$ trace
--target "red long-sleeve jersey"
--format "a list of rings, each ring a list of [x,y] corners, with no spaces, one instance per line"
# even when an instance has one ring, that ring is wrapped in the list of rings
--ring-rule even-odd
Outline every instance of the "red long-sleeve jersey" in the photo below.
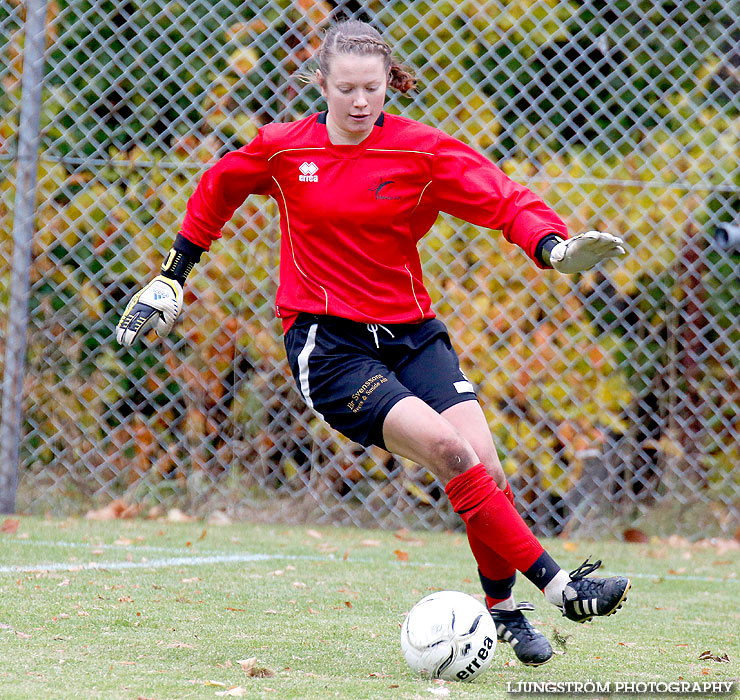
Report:
[[[223,157],[203,175],[188,204],[181,232],[186,239],[207,250],[236,210],[250,193],[274,196],[280,209],[281,241],[280,278],[275,307],[286,331],[300,311],[331,315],[366,323],[409,323],[435,317],[423,280],[417,244],[443,210],[473,224],[501,230],[507,240],[520,246],[533,259],[538,240],[551,233],[567,238],[566,225],[537,195],[510,179],[483,155],[442,131],[407,118],[382,113],[369,136],[360,145],[334,145],[328,138],[325,111],[291,123],[265,125],[251,143]]]

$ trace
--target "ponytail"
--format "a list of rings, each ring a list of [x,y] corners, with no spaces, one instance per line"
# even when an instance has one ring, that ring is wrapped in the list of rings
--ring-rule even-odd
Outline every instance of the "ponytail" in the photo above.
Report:
[[[393,61],[390,67],[390,71],[389,86],[404,94],[417,87],[417,79],[406,67]]]

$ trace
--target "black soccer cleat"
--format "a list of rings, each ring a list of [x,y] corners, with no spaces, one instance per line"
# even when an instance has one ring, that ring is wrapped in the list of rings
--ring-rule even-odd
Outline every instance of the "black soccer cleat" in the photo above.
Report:
[[[563,615],[571,620],[582,623],[589,621],[595,616],[607,616],[615,613],[622,605],[626,598],[630,585],[630,579],[621,576],[606,578],[586,578],[586,576],[600,567],[602,563],[600,559],[591,565],[588,559],[576,569],[570,573],[571,580],[565,587],[563,594]]]
[[[521,663],[531,666],[538,666],[544,664],[552,658],[553,652],[551,645],[543,634],[534,628],[524,615],[521,610],[533,610],[534,606],[524,601],[518,604],[516,611],[489,610],[496,625],[498,640],[508,642]]]

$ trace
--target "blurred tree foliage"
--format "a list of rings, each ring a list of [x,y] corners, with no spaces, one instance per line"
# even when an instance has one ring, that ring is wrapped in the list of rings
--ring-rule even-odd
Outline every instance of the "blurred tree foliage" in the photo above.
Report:
[[[388,107],[456,134],[498,161],[507,174],[539,191],[576,232],[597,227],[624,236],[631,254],[603,276],[585,275],[574,281],[523,264],[518,252],[463,223],[441,218],[423,244],[426,273],[436,281],[434,301],[462,354],[463,367],[479,388],[507,470],[560,499],[579,478],[578,452],[612,434],[629,434],[628,407],[645,406],[668,381],[688,278],[682,250],[691,226],[701,230],[740,213],[740,111],[738,67],[708,50],[720,41],[727,19],[722,2],[583,2],[555,0],[467,1],[402,3],[373,1],[362,6],[422,80],[419,95],[390,97]],[[162,477],[246,459],[262,459],[275,482],[285,485],[308,468],[312,438],[344,444],[296,409],[299,420],[284,413],[274,396],[290,401],[278,327],[271,318],[276,249],[273,206],[251,199],[227,226],[224,238],[189,286],[189,311],[163,360],[120,351],[110,342],[113,326],[131,289],[157,269],[163,249],[176,230],[200,171],[217,156],[249,141],[264,122],[297,118],[317,107],[315,90],[302,90],[294,75],[318,45],[321,31],[338,4],[315,0],[109,1],[57,0],[51,3],[42,120],[44,152],[40,167],[33,289],[31,367],[47,380],[34,384],[31,461],[52,465],[62,452],[124,474],[133,458],[137,477],[153,463]],[[706,236],[700,240],[703,288],[698,326],[702,346],[715,349],[699,379],[708,396],[719,380],[734,386],[717,409],[726,424],[740,425],[740,390],[735,379],[740,363],[738,258],[709,246]],[[5,70],[0,113],[0,155],[14,151],[21,73]],[[0,177],[0,251],[9,249],[12,172]],[[385,477],[361,460],[335,480],[343,485]],[[409,494],[423,501],[430,477],[406,464]],[[18,65],[19,32],[0,36],[0,53],[9,66]],[[236,455],[218,432],[252,446]],[[292,432],[297,446],[288,458],[280,432]],[[666,440],[664,424],[637,440]],[[146,403],[159,407],[159,423],[140,411]],[[731,446],[721,443],[712,452],[721,463]],[[7,295],[7,274],[0,274],[0,304]],[[175,444],[188,444],[191,457],[179,454]]]

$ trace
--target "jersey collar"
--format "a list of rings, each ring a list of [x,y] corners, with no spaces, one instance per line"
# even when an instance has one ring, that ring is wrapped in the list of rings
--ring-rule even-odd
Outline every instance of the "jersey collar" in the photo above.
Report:
[[[326,124],[327,115],[329,110],[325,110],[318,114],[317,122],[320,124]],[[374,124],[374,126],[382,127],[384,123],[384,112],[381,111],[379,116]]]
[[[360,157],[365,151],[369,147],[376,143],[383,133],[384,114],[382,111],[374,124],[371,132],[360,144],[331,144],[326,127],[327,110],[318,114],[316,123],[323,125],[322,131],[323,135],[322,140],[325,140],[324,147],[334,156],[338,158],[346,158],[350,159]]]

